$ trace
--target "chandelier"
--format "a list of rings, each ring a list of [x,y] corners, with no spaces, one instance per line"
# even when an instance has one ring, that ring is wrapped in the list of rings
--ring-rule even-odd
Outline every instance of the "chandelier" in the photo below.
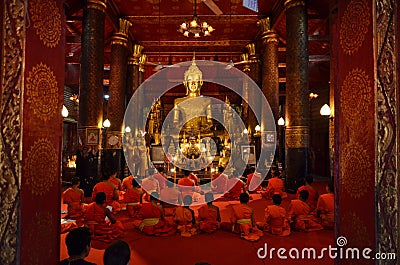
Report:
[[[194,9],[193,19],[189,22],[184,22],[180,25],[179,32],[183,33],[183,35],[187,37],[192,36],[196,38],[200,37],[201,36],[210,36],[212,31],[214,31],[213,27],[206,22],[207,21],[202,21],[197,17],[196,6],[196,0],[194,0],[194,4],[193,11]]]

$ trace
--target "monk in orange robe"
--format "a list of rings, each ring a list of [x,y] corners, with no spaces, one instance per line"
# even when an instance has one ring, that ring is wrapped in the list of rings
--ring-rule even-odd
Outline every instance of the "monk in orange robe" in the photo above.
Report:
[[[164,212],[164,217],[167,222],[172,225],[175,225],[174,217],[175,215],[175,211],[177,206],[181,205],[182,201],[182,195],[180,191],[176,188],[172,178],[169,178],[166,182],[166,188],[161,190],[160,195],[160,200],[161,200]]]
[[[261,193],[262,196],[268,199],[271,199],[274,194],[279,194],[282,198],[286,198],[287,196],[286,192],[282,191],[284,190],[284,185],[283,181],[280,177],[280,175],[279,171],[275,171],[274,173],[274,177],[270,178],[268,181],[268,185],[266,188],[266,190]]]
[[[117,188],[110,180],[112,176],[116,176],[117,172],[116,171],[110,175],[106,174],[103,175],[103,181],[96,184],[93,189],[92,196],[92,201],[95,201],[96,195],[100,192],[104,192],[106,195],[106,206],[110,206],[112,207],[112,211],[115,213],[121,210],[121,206],[118,202],[119,198],[119,195],[117,191]]]
[[[232,206],[231,221],[230,223],[221,223],[221,228],[224,229],[235,232],[236,233],[240,233],[242,238],[249,241],[258,241],[263,234],[263,232],[257,228],[254,216],[254,210],[250,207],[247,204],[249,200],[249,194],[243,193],[239,195],[240,204],[236,204]]]
[[[78,223],[78,227],[83,222],[84,210],[83,210],[87,205],[83,203],[84,199],[84,194],[83,190],[78,188],[80,184],[80,182],[79,178],[75,177],[72,180],[72,187],[69,188],[63,192],[63,203],[67,204],[68,206],[67,211],[68,213],[65,219],[74,219]]]
[[[205,194],[205,200],[207,204],[202,206],[198,211],[199,227],[200,231],[207,233],[212,233],[218,230],[220,225],[221,220],[219,208],[213,204],[214,197],[213,193],[209,193],[211,192]]]
[[[265,231],[275,235],[286,236],[290,235],[290,226],[287,217],[286,210],[281,206],[282,198],[278,193],[272,196],[273,205],[269,205],[265,208],[265,212],[264,221],[260,226]]]
[[[254,172],[247,175],[246,185],[250,193],[255,193],[262,190],[262,185],[261,187],[262,182],[262,178],[261,174],[257,172]]]
[[[228,176],[222,173],[224,172],[225,168],[221,166],[219,167],[218,168],[218,173],[213,176],[213,179],[211,183],[211,190],[216,193],[221,194],[225,193],[227,190],[227,184]]]
[[[160,186],[158,180],[154,178],[155,169],[153,168],[149,168],[148,171],[149,176],[143,179],[141,183],[141,185],[143,189],[146,194],[145,198],[148,202],[150,199],[150,194],[154,192],[158,194],[159,194],[160,190]]]
[[[307,176],[305,180],[306,181],[305,185],[302,186],[298,188],[296,195],[296,196],[299,200],[300,191],[305,190],[307,190],[309,194],[309,196],[306,202],[308,203],[311,208],[311,210],[314,210],[316,207],[317,202],[318,198],[318,192],[312,185],[313,181],[313,177],[311,176]]]
[[[314,231],[323,229],[323,228],[314,217],[311,213],[311,208],[306,202],[308,198],[308,191],[304,190],[300,192],[300,199],[292,200],[289,206],[288,215],[293,229],[299,231]]]
[[[115,216],[111,212],[106,206],[106,194],[103,192],[98,192],[95,198],[95,202],[89,204],[85,212],[84,221],[86,226],[87,226],[91,229],[93,234],[92,237],[93,240],[97,240],[103,243],[108,244],[113,242],[118,239],[122,238],[124,235],[124,228],[121,222],[116,220]]]
[[[139,215],[141,218],[141,220],[134,220],[133,225],[146,235],[161,236],[167,236],[176,234],[176,229],[168,224],[164,219],[162,207],[158,203],[158,199],[159,195],[157,193],[153,192],[150,197],[150,202],[143,204],[139,211]]]
[[[316,210],[317,212],[317,217],[321,218],[321,223],[324,228],[327,229],[333,229],[334,227],[334,186],[333,182],[329,182],[331,183],[328,183],[327,188],[326,187],[328,193],[320,196],[318,201]]]
[[[154,177],[157,181],[158,179],[159,185],[159,187],[160,191],[166,187],[166,183],[167,177],[164,173],[164,169],[165,168],[161,167],[157,169],[158,173],[154,174],[153,178]]]
[[[198,186],[196,186],[194,181],[190,178],[191,172],[189,171],[184,170],[184,177],[179,180],[178,183],[178,190],[181,191],[183,199],[186,195],[192,196],[192,200],[195,201],[196,201],[200,200],[201,196],[200,194],[201,192],[201,188]]]
[[[125,191],[129,189],[130,189],[134,188],[132,186],[132,181],[134,178],[134,176],[132,175],[128,175],[130,176],[126,177],[122,180],[122,184],[121,184],[123,192],[124,191]]]
[[[175,215],[174,219],[177,225],[177,228],[183,237],[190,237],[193,235],[197,234],[197,232],[196,221],[194,212],[191,208],[190,210],[190,206],[192,203],[192,198],[189,194],[183,198],[183,200],[184,206],[178,206],[175,211]]]
[[[127,190],[126,191],[123,196],[123,202],[127,204],[126,208],[128,212],[131,217],[138,217],[138,213],[141,206],[143,192],[138,182],[134,179],[133,178],[131,184],[132,188]]]
[[[238,200],[241,193],[245,192],[245,185],[243,181],[238,178],[239,177],[239,173],[235,171],[234,170],[233,174],[229,175],[227,182],[227,187],[229,190],[224,195],[224,197],[232,199]]]

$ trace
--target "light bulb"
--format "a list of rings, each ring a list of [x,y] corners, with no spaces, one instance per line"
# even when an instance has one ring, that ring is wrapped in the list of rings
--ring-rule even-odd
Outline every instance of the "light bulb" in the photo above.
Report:
[[[63,105],[61,114],[63,115],[61,116],[65,118],[68,117],[69,113],[68,109],[64,106],[66,105]]]
[[[331,110],[329,106],[330,105],[325,104],[321,107],[320,112],[320,114],[323,116],[330,116],[331,114]]]
[[[262,131],[261,130],[261,129],[260,125],[256,125],[255,127],[255,131],[258,132]]]
[[[111,126],[110,120],[109,119],[105,119],[107,120],[104,120],[103,125],[103,127],[108,128]]]
[[[128,125],[125,129],[125,132],[130,133],[131,131],[131,129]]]
[[[278,125],[281,126],[285,125],[285,121],[284,121],[283,117],[280,117],[278,120]]]

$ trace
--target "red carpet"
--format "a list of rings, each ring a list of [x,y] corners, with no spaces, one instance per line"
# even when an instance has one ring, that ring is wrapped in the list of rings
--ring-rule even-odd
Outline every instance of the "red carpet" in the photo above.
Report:
[[[318,257],[321,248],[327,247],[334,244],[334,235],[333,231],[319,231],[306,233],[298,232],[292,232],[291,236],[285,237],[276,236],[265,233],[263,237],[257,242],[252,243],[241,239],[238,235],[223,231],[218,231],[217,233],[209,235],[202,234],[194,236],[190,238],[183,238],[179,235],[168,237],[150,237],[142,235],[134,230],[132,223],[124,212],[117,214],[117,218],[123,222],[126,230],[126,235],[124,239],[130,244],[132,253],[130,265],[192,265],[200,261],[206,261],[213,265],[243,265],[248,264],[252,265],[273,264],[334,264],[333,260],[326,254],[323,259],[291,259],[288,251],[292,248],[297,248],[301,254],[302,248],[315,248]],[[272,204],[271,200],[262,199],[259,195],[253,195],[255,199],[249,203],[255,210],[256,220],[260,222],[263,218],[264,210],[266,204]],[[102,265],[102,258],[104,250],[97,250],[92,248],[91,253],[86,260]],[[220,207],[221,213],[222,221],[228,221],[226,205],[239,202],[235,201],[218,201],[214,204]],[[267,245],[268,252],[274,248],[272,261],[268,255],[265,259],[259,259],[257,255],[257,250],[264,247],[265,242]],[[66,258],[67,254],[65,243],[65,233],[61,237],[61,259]],[[284,254],[288,259],[280,259],[277,254],[278,248],[287,248]],[[315,183],[320,193],[324,193],[324,188],[325,184]],[[289,200],[285,199],[282,204],[283,207],[287,208]],[[288,197],[293,198],[293,194]]]

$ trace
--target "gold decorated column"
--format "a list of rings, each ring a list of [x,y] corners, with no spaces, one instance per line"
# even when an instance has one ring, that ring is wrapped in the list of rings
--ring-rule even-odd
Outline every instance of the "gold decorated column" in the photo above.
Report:
[[[85,196],[90,196],[94,185],[99,173],[100,159],[101,132],[103,113],[103,82],[104,60],[104,32],[105,22],[106,0],[88,0],[85,4],[82,25],[82,44],[80,82],[79,99],[79,109],[78,132],[81,143],[77,160],[77,169],[76,173],[81,179],[81,186],[85,192]]]
[[[135,44],[133,48],[133,52],[131,56],[129,57],[128,62],[127,79],[126,100],[126,105],[128,104],[131,98],[139,86],[139,68],[140,58],[142,55],[143,46],[136,44]]]
[[[287,0],[285,3],[287,40],[286,55],[286,126],[286,135],[285,139],[286,147],[286,160],[287,190],[295,192],[299,184],[299,180],[308,174],[309,131],[309,111],[308,88],[308,39],[307,12],[305,0]]]
[[[143,110],[143,106],[141,102],[144,100],[144,92],[143,90],[139,90],[140,94],[138,95],[139,99],[139,103],[137,107],[138,111],[137,110],[139,124],[140,128],[142,128],[143,132],[145,129],[145,125],[143,121],[143,117],[144,113]],[[144,78],[145,66],[144,68],[147,58],[146,54],[142,54],[139,59],[139,75],[138,86],[139,86],[144,82]]]
[[[249,56],[250,72],[249,70],[248,74],[253,81],[259,86],[260,86],[260,70],[259,61],[256,54],[256,50],[255,43],[251,43],[246,46]],[[257,119],[254,113],[261,113],[260,103],[260,99],[249,90],[248,93],[250,106],[252,106],[252,107],[251,111],[249,108],[248,121],[248,127],[249,135],[253,134],[255,131],[255,126],[259,124],[258,123]]]
[[[248,125],[249,105],[248,102],[249,99],[248,94],[248,88],[249,84],[248,83],[248,79],[244,79],[244,81],[242,89],[242,96],[243,94],[242,103],[242,119],[247,129]],[[250,70],[250,66],[249,57],[248,53],[245,53],[241,55],[241,61],[243,61],[244,62],[243,67],[243,72],[249,75]]]
[[[264,134],[266,133],[271,134],[276,132],[277,121],[279,118],[279,85],[278,62],[278,35],[270,26],[270,18],[265,18],[258,21],[258,25],[261,32],[262,44],[263,44],[261,57],[262,63],[262,91],[270,106],[273,116],[273,120],[268,119],[269,115],[265,112],[270,110],[263,106],[262,111],[263,117],[261,127]],[[278,158],[279,143],[280,133],[277,138],[275,137],[276,158]],[[271,158],[274,154],[268,154]]]

